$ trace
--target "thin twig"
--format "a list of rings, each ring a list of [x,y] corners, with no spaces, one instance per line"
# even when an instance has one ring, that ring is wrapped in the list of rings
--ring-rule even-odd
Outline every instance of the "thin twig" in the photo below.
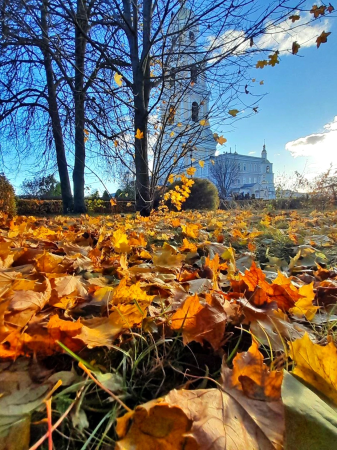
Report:
[[[54,425],[53,426],[52,425],[51,432],[55,431],[69,413],[75,404],[75,400],[67,409]],[[29,450],[36,450],[48,437],[50,433],[49,429],[48,432],[39,439],[34,445],[29,448]],[[78,393],[76,397],[77,400],[80,396],[84,388],[84,386],[83,386]]]

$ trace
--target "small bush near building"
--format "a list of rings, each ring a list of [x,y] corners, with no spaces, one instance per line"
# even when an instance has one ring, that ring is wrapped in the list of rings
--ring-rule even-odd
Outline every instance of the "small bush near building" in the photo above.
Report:
[[[194,185],[190,188],[191,192],[189,196],[186,201],[182,205],[182,210],[193,209],[216,210],[219,206],[219,198],[218,191],[216,187],[213,183],[206,179],[194,178]],[[176,181],[168,186],[168,190],[175,189],[175,185],[182,185],[181,181]],[[169,208],[170,206],[169,202],[168,204]]]
[[[15,192],[13,187],[6,177],[5,175],[1,174],[0,177],[0,210],[5,212],[9,214],[15,214],[16,211]]]

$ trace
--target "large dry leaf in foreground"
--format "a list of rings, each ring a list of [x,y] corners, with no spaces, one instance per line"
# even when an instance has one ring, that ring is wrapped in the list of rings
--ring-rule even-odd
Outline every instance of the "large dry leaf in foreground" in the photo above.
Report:
[[[185,345],[192,341],[198,342],[202,344],[204,341],[208,341],[216,351],[221,346],[223,339],[227,319],[227,315],[222,306],[215,303],[211,305],[205,302],[201,303],[197,294],[187,298],[183,304],[172,317],[171,329],[176,330],[182,330],[183,341]]]
[[[313,343],[306,333],[302,338],[297,340],[289,345],[290,349],[290,355],[296,364],[293,373],[315,388],[320,392],[337,404],[337,349],[334,343],[332,341],[325,347]]]
[[[282,447],[276,442],[272,442],[266,433],[270,428],[273,439],[276,434],[278,439],[282,439],[283,429],[283,415],[278,402],[263,402],[246,398],[241,405],[239,401],[231,395],[218,389],[201,389],[192,391],[178,390],[173,390],[165,397],[165,401],[172,405],[179,406],[193,423],[190,435],[196,439],[201,449],[220,450],[269,450]],[[281,434],[273,430],[279,428],[281,423]],[[251,409],[246,408],[247,403]]]
[[[143,405],[136,407],[135,411],[126,414],[117,420],[116,432],[121,439],[116,445],[116,450],[198,450],[198,446],[194,438],[189,435],[192,426],[192,422],[179,406],[171,406],[166,403],[159,403],[156,399]]]
[[[337,437],[337,418],[336,411],[332,408],[296,378],[287,372],[285,372],[284,379],[282,386],[282,398],[285,410],[285,428],[284,447],[289,450],[293,449],[300,450],[329,450],[336,447]]]

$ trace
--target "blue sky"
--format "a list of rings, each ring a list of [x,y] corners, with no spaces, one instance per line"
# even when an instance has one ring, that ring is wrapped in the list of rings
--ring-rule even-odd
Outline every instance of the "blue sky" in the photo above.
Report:
[[[336,19],[332,17],[327,24],[326,19],[314,22],[315,28],[310,31],[303,32],[302,39],[305,40],[312,35],[315,39],[307,42],[308,47],[300,48],[297,56],[281,51],[279,64],[274,67],[268,66],[262,69],[252,69],[251,74],[256,81],[252,90],[257,93],[267,94],[259,103],[258,113],[249,118],[236,121],[231,130],[222,130],[227,139],[226,150],[236,147],[238,153],[259,155],[265,139],[269,159],[274,165],[274,174],[291,176],[296,170],[311,177],[327,169],[331,163],[337,167],[337,91],[336,87],[337,73],[337,28]],[[323,44],[317,49],[315,40],[319,27],[331,32],[327,43]],[[297,40],[301,43],[301,30]],[[263,80],[264,84],[260,87],[259,80]],[[221,152],[223,147],[217,146]]]

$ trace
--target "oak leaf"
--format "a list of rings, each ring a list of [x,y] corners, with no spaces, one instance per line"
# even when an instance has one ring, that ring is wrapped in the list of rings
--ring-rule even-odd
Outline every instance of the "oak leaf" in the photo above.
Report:
[[[322,5],[318,7],[317,5],[313,5],[312,10],[311,8],[310,13],[314,15],[315,18],[317,18],[321,15],[323,16],[325,13],[326,6]]]
[[[268,65],[268,61],[266,60],[261,60],[256,63],[256,68],[258,68],[262,69],[266,66]]]
[[[232,109],[227,112],[233,117],[237,117],[236,116],[239,112],[240,111],[236,109]]]

